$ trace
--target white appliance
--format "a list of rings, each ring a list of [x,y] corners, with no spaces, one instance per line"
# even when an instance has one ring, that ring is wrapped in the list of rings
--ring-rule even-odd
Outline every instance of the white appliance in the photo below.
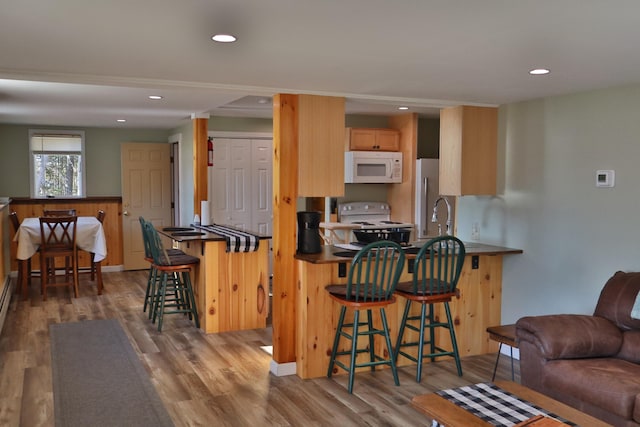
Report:
[[[438,224],[431,221],[433,205],[439,196],[439,159],[417,159],[416,164],[415,224],[416,223],[417,238],[419,239],[438,235]]]
[[[402,183],[402,152],[364,151],[347,151],[345,154],[345,183]]]
[[[390,218],[391,209],[389,204],[385,202],[347,202],[345,203],[338,203],[337,209],[339,223],[354,224],[354,228],[365,229],[405,228],[413,228],[415,224],[391,221]]]

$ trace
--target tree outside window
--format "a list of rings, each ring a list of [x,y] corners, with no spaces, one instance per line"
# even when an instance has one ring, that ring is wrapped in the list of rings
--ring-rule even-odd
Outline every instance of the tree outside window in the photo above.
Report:
[[[84,167],[83,163],[84,141],[84,133],[80,131],[58,133],[38,131],[30,131],[30,138],[32,193],[32,197],[36,198],[53,197],[84,197]]]

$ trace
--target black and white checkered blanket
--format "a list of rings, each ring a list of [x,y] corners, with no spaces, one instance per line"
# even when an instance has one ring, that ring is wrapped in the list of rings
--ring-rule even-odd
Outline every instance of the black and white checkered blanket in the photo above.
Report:
[[[438,391],[437,394],[468,411],[485,421],[497,427],[509,427],[538,415],[544,415],[574,427],[578,425],[543,409],[531,403],[523,400],[491,383],[481,383],[473,385]],[[434,426],[439,425],[434,422]]]
[[[221,235],[221,236],[225,237],[227,245],[226,248],[226,252],[245,252],[256,251],[259,247],[259,237],[253,234],[242,231],[229,227],[218,225],[210,225],[206,226],[199,226],[197,227],[209,232]]]

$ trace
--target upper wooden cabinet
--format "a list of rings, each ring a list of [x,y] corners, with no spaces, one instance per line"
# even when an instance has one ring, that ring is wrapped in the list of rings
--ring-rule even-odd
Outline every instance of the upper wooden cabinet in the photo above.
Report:
[[[487,107],[459,106],[442,109],[440,116],[440,157],[439,188],[440,194],[457,196],[466,195],[496,195],[497,155],[497,108]]]
[[[344,196],[344,149],[343,140],[345,129],[345,115],[344,98],[307,95],[298,95],[298,196],[311,197]]]
[[[400,146],[400,131],[393,129],[361,128],[346,128],[346,146],[348,151],[372,151],[376,150],[383,151],[398,151]]]

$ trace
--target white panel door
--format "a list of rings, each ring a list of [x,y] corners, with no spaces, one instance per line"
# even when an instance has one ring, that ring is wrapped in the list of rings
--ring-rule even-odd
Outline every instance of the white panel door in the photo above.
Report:
[[[213,219],[216,224],[230,225],[240,229],[257,232],[261,234],[270,235],[272,231],[272,140],[214,138],[214,165],[211,169],[209,177],[209,198],[211,205]]]
[[[145,259],[144,247],[139,219],[140,215],[157,226],[172,226],[171,205],[171,186],[170,145],[166,143],[122,143],[121,148],[121,175],[123,214],[122,218],[123,228],[123,257],[125,270],[145,269],[149,267],[149,263]]]
[[[261,234],[268,235],[272,235],[272,193],[273,189],[272,180],[272,162],[273,158],[272,149],[272,140],[252,140],[252,192],[253,210],[252,224],[253,230]]]
[[[251,156],[251,140],[232,140],[230,152],[231,154],[231,188],[226,191],[230,191],[231,203],[230,217],[227,224],[243,230],[251,230],[252,215],[251,178],[252,173]]]
[[[229,140],[216,139],[214,146],[214,165],[209,171],[209,199],[211,206],[211,213],[214,224],[226,224],[231,217],[231,199],[230,192],[226,190],[231,188],[231,153],[230,155],[231,144]]]

